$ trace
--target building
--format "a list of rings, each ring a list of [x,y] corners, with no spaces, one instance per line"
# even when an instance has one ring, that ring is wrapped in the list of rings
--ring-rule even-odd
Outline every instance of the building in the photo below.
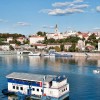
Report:
[[[47,38],[48,39],[52,38],[56,40],[59,39],[63,39],[63,34],[61,34],[58,30],[58,28],[57,23],[54,29],[54,33],[50,33],[46,34]]]
[[[13,40],[13,37],[8,37],[7,39],[7,43],[8,43]]]
[[[43,41],[45,37],[44,36],[40,36],[34,35],[30,37],[29,38],[30,45],[41,42]]]
[[[100,41],[98,41],[98,51],[100,51]]]
[[[17,40],[18,41],[22,44],[24,43],[25,40],[26,42],[26,38],[24,37],[18,37]]]
[[[84,51],[85,49],[85,41],[79,40],[77,46],[80,51]]]
[[[9,51],[10,50],[9,45],[1,45],[0,48],[0,50]]]

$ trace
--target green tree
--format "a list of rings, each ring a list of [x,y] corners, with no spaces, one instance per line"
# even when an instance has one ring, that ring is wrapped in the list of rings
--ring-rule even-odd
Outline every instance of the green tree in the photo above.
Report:
[[[65,47],[64,49],[64,44],[62,44],[60,45],[61,51],[64,51]]]
[[[76,46],[77,45],[73,44],[72,45],[69,49],[68,51],[71,52],[75,52],[76,50]]]

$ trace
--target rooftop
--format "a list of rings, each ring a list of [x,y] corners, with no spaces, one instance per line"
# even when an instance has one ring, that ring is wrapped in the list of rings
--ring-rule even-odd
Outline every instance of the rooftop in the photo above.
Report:
[[[26,73],[22,73],[14,72],[6,76],[6,78],[16,79],[30,81],[43,81],[44,77],[46,77],[45,80],[45,82],[49,82],[53,80],[56,76],[54,75],[46,75],[36,74]]]

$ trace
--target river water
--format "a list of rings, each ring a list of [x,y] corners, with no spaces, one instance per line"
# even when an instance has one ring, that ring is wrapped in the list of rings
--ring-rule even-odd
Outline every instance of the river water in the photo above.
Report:
[[[70,85],[70,93],[69,100],[100,100],[100,74],[95,74],[94,75],[93,70],[98,69],[100,68],[100,58],[94,57],[90,58],[92,57],[87,58],[85,57],[67,58],[63,58],[47,57],[35,57],[29,56],[31,57],[25,56],[19,56],[13,55],[15,56],[6,55],[8,56],[0,56],[0,100],[10,100],[9,97],[6,97],[1,93],[2,89],[7,88],[7,81],[5,76],[13,72],[24,72],[40,74],[44,74],[61,75],[66,75],[68,79],[68,81]]]

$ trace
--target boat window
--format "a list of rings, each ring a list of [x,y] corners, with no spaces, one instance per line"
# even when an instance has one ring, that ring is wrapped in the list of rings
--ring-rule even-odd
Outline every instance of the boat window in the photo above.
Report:
[[[20,87],[20,90],[23,90],[23,87]]]
[[[42,88],[41,91],[42,92],[43,92]]]
[[[36,90],[39,91],[39,89]]]
[[[67,91],[67,86],[66,89]]]
[[[13,86],[13,89],[15,89],[15,86]]]
[[[31,90],[35,91],[35,88],[34,88]]]
[[[18,90],[19,88],[17,85],[16,89]]]

